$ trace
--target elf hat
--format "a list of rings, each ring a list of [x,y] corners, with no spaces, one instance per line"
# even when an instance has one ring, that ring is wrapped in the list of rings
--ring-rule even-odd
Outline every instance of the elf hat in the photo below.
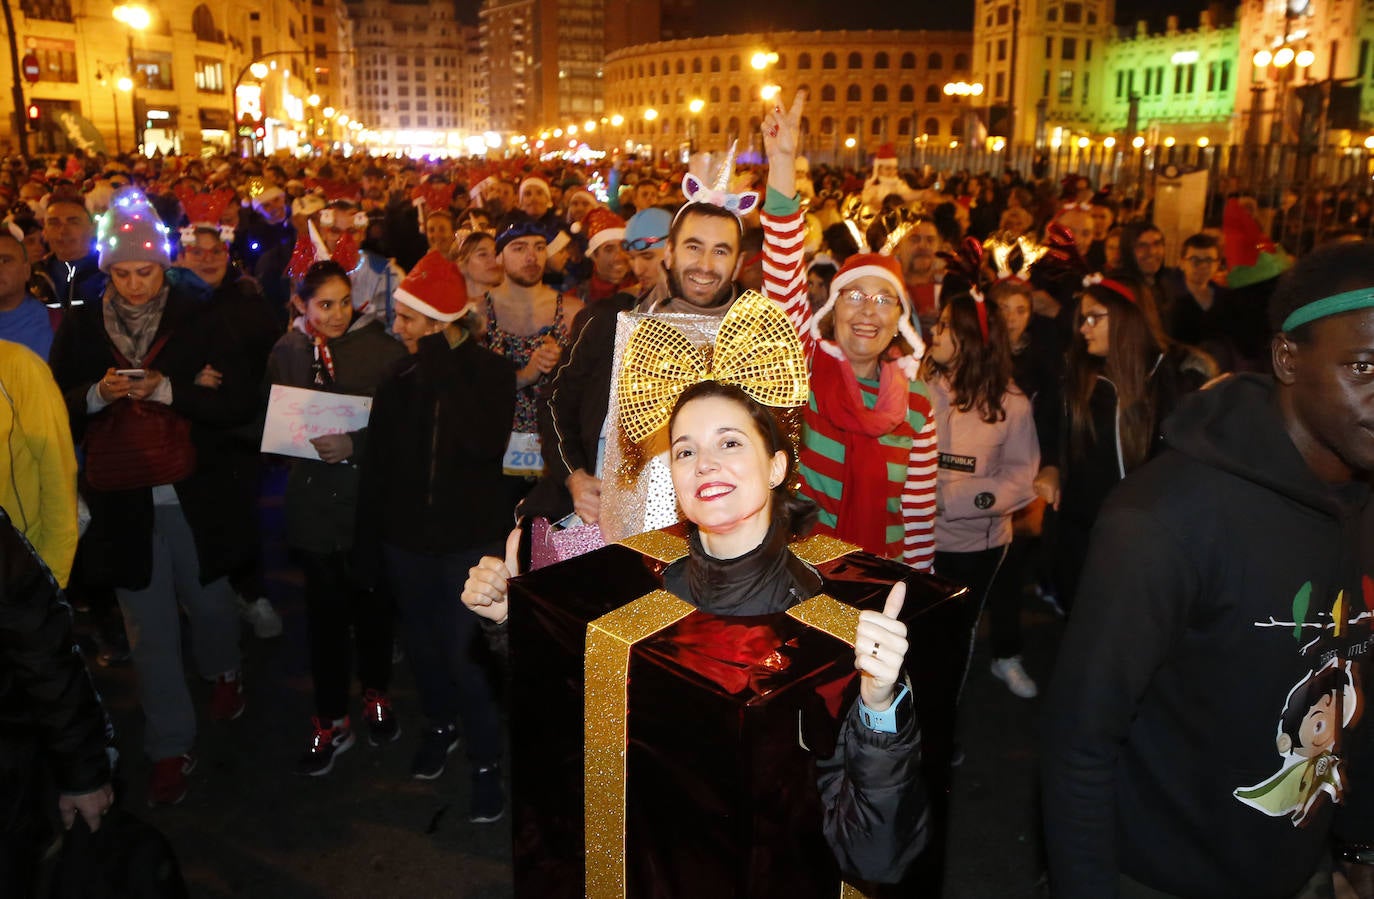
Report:
[[[171,253],[170,232],[157,215],[145,196],[137,190],[128,189],[117,194],[109,209],[101,218],[98,233],[99,267],[101,271],[109,273],[111,265],[130,262],[154,262],[165,268],[171,267]]]
[[[470,308],[464,277],[455,265],[444,257],[440,251],[432,250],[425,254],[401,282],[393,294],[394,299],[430,318],[446,323],[450,323],[462,317]]]
[[[905,285],[900,264],[892,257],[869,252],[849,256],[832,281],[829,297],[811,320],[811,334],[820,342],[827,353],[842,359],[842,352],[830,342],[822,339],[819,327],[820,321],[832,312],[841,292],[863,277],[877,277],[887,282],[902,304],[902,313],[898,322],[898,331],[913,349],[913,353],[899,361],[908,377],[915,377],[915,364],[924,353],[924,342],[911,324],[912,307]],[[904,359],[911,359],[911,364],[905,364]]]
[[[574,226],[575,232],[585,234],[587,241],[587,255],[591,255],[603,245],[612,241],[619,243],[625,236],[626,223],[624,219],[604,207],[597,207],[589,211],[580,222]]]

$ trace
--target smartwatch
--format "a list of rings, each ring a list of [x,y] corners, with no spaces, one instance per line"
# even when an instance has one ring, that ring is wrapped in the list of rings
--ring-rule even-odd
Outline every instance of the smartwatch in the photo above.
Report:
[[[858,703],[858,712],[861,722],[870,729],[879,733],[895,734],[903,731],[913,718],[913,702],[909,687],[903,683],[888,708],[881,712],[876,712],[868,708],[860,699]]]

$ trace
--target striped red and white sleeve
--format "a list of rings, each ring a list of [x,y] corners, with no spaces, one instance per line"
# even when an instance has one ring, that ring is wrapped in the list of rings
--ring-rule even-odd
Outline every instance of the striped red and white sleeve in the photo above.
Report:
[[[903,487],[901,498],[902,517],[904,529],[902,561],[918,570],[930,571],[933,566],[935,548],[934,525],[936,514],[936,481],[938,465],[937,435],[934,414],[928,400],[923,397],[926,407],[924,411],[925,423],[914,440],[910,451],[906,481]]]
[[[794,326],[809,358],[815,348],[810,330],[812,313],[807,294],[807,281],[804,256],[805,226],[802,212],[794,206],[793,212],[786,214],[771,213],[766,209],[759,215],[764,229],[763,260],[764,294],[779,304]]]

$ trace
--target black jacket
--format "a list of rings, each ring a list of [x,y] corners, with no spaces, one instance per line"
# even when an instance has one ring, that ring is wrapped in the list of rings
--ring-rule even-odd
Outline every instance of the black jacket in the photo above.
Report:
[[[1042,466],[1059,466],[1062,492],[1059,514],[1063,521],[1085,530],[1090,528],[1109,492],[1133,468],[1122,455],[1118,431],[1118,403],[1116,386],[1102,374],[1098,376],[1089,400],[1092,426],[1084,446],[1076,447],[1071,437],[1072,423],[1067,394],[1069,373],[1065,372],[1055,390],[1042,390],[1034,404],[1038,437],[1040,441]],[[1160,425],[1172,412],[1184,395],[1201,387],[1211,377],[1195,365],[1199,357],[1186,347],[1175,345],[1158,357],[1147,382],[1156,430],[1149,455],[1153,456],[1161,447]]]
[[[229,431],[254,417],[259,387],[249,378],[242,356],[206,304],[171,287],[157,334],[172,335],[151,365],[172,383],[172,409],[191,421],[196,458],[196,472],[174,486],[195,539],[202,583],[209,583],[251,558],[253,533],[242,513],[233,512],[235,496],[256,490],[255,477],[243,463],[242,454],[233,452]],[[91,526],[82,539],[83,565],[93,584],[134,589],[146,588],[152,573],[153,490],[102,492],[82,486],[92,514]],[[67,402],[74,440],[81,443],[89,419],[86,402],[88,390],[111,368],[121,368],[105,329],[102,302],[72,308],[55,336],[50,366]],[[222,386],[215,390],[195,385],[195,377],[207,363],[224,375]]]
[[[389,378],[378,387],[370,421],[367,454],[362,468],[361,517],[379,525],[382,542],[414,552],[441,555],[500,542],[511,526],[507,493],[502,477],[502,462],[515,406],[515,373],[508,361],[469,338],[452,348],[443,332],[420,339],[416,353],[400,363]]]
[[[522,512],[556,521],[573,512],[573,501],[564,483],[572,471],[580,469],[592,475],[595,471],[600,436],[608,411],[615,337],[619,312],[634,309],[636,299],[628,293],[620,293],[585,310],[579,317],[586,316],[573,342],[565,352],[563,362],[545,391],[549,401],[541,406],[539,425],[546,470],[539,482],[522,504]]]
[[[70,608],[62,599],[55,580],[29,544],[0,509],[0,768],[12,767],[30,755],[23,748],[37,742],[53,771],[58,790],[72,794],[91,792],[110,781],[108,721],[82,659],[74,647]],[[0,809],[10,813],[10,796],[0,795]],[[0,783],[10,783],[12,776],[0,778]]]
[[[349,435],[355,447],[352,458],[333,465],[316,460],[294,459],[286,490],[286,540],[289,546],[313,552],[328,553],[353,549],[361,528],[370,535],[375,529],[375,522],[358,521],[359,462],[366,456],[367,427]],[[397,363],[407,355],[403,344],[386,334],[384,327],[374,320],[356,326],[339,338],[329,342],[335,364],[335,381],[327,390],[339,394],[372,396]],[[313,383],[313,341],[298,330],[291,330],[280,338],[269,356],[266,376],[268,383],[317,390]]]
[[[50,254],[42,260],[36,268],[35,274],[40,276],[41,288],[34,291],[37,297],[53,308],[67,309],[84,305],[99,305],[107,280],[106,274],[99,269],[97,252],[93,252],[72,263],[63,262]]]
[[[1048,698],[1041,751],[1046,839],[1054,894],[1065,899],[1115,897],[1119,873],[1172,896],[1257,898],[1293,896],[1319,866],[1332,828],[1351,841],[1374,843],[1374,757],[1369,738],[1370,715],[1352,728],[1374,671],[1370,663],[1374,520],[1367,485],[1325,485],[1308,467],[1283,428],[1270,379],[1241,375],[1185,399],[1163,430],[1168,449],[1119,485],[1101,512]],[[1331,690],[1309,689],[1324,678]]]

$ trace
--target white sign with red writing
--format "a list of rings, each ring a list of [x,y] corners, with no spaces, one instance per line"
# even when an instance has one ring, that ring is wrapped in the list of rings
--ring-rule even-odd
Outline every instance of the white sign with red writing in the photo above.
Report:
[[[261,452],[318,460],[320,456],[310,441],[324,435],[350,433],[367,427],[373,398],[324,392],[273,384],[270,393],[261,447]]]

